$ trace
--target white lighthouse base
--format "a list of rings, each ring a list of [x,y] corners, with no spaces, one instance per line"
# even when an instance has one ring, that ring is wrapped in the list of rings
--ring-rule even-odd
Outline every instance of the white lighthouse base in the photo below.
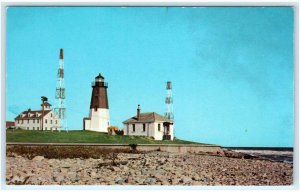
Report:
[[[108,132],[107,128],[111,125],[110,124],[109,109],[99,108],[97,110],[93,109],[90,109],[89,119],[85,119],[84,122],[84,129],[87,130],[101,132]]]

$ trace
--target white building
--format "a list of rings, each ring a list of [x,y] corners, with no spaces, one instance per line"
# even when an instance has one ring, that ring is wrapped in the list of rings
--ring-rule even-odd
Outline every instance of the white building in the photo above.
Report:
[[[57,115],[51,110],[51,106],[48,102],[44,102],[41,106],[43,107],[44,105],[44,110],[33,110],[29,109],[25,111],[18,115],[15,119],[15,127],[18,128],[29,130],[43,130],[41,129],[48,131],[46,130],[53,131],[57,130],[60,126],[60,121]]]
[[[108,130],[107,130],[110,125],[110,118],[109,114],[108,97],[107,90],[108,84],[104,81],[104,77],[100,74],[99,74],[92,83],[92,93],[90,105],[89,117],[85,117],[83,120],[83,129],[86,130],[101,132],[108,132]]]
[[[137,114],[138,115],[134,116],[127,120],[123,122],[124,126],[123,131],[124,131],[124,135],[145,136],[152,137],[156,140],[172,140],[174,139],[173,126],[173,121],[170,120],[154,112],[144,113],[140,113],[140,105],[138,105]]]

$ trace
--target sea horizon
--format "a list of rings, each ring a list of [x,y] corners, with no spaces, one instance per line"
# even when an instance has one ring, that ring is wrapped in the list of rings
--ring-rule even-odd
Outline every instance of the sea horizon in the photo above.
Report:
[[[281,151],[293,151],[294,149],[294,147],[275,147],[267,146],[269,147],[257,146],[220,146],[224,149],[239,150],[264,150]]]

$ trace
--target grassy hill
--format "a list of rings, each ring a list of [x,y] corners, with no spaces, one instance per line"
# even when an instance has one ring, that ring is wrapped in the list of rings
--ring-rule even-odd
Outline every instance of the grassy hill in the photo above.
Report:
[[[71,131],[67,132],[63,131],[62,132],[40,131],[35,131],[16,129],[18,130],[6,130],[6,141],[9,142],[45,143],[95,143],[118,144],[202,144],[200,143],[176,139],[172,141],[160,141],[154,140],[148,137],[140,136],[127,136],[109,135],[105,133],[102,133],[90,131]]]

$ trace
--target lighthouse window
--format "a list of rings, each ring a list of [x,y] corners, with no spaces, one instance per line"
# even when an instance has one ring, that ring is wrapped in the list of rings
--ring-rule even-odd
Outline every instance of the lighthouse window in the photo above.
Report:
[[[146,130],[146,126],[147,125],[143,124],[143,132],[147,131]]]
[[[135,132],[135,124],[132,125],[133,129],[133,132]]]

